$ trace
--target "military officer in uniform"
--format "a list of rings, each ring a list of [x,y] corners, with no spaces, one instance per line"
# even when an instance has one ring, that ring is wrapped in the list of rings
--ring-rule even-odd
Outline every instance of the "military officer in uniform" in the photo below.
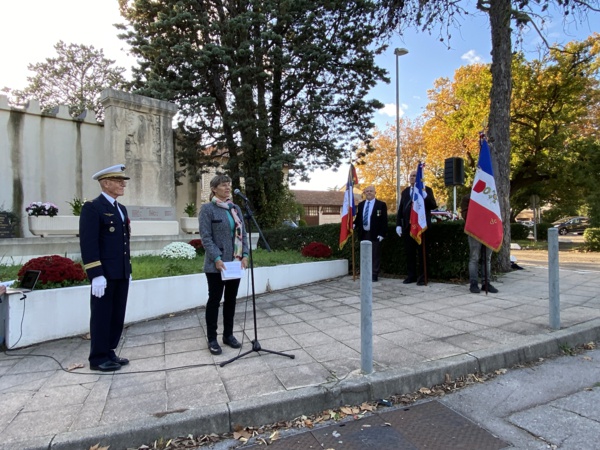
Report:
[[[117,203],[117,198],[123,195],[128,178],[124,173],[125,165],[115,165],[102,170],[93,175],[93,179],[98,181],[102,192],[97,198],[84,204],[81,211],[79,231],[81,252],[84,267],[91,282],[90,321],[91,347],[89,357],[90,369],[102,371],[114,371],[129,363],[128,359],[117,356],[115,352],[122,334],[131,273],[130,248],[130,231],[129,220],[126,208]]]

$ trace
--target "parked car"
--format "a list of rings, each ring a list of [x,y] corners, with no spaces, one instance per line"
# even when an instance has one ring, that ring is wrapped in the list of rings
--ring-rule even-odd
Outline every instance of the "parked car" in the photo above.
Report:
[[[559,235],[565,235],[569,233],[583,233],[589,226],[589,218],[582,216],[576,216],[578,217],[573,217],[563,222],[554,225],[555,228],[558,228]]]
[[[286,226],[292,228],[298,228],[298,226],[294,221],[285,219],[287,220],[284,220],[282,224],[283,224],[284,228]]]
[[[530,220],[523,220],[521,221],[517,221],[517,223],[519,223],[529,228],[530,228],[534,226],[534,222]]]
[[[558,225],[568,221],[571,219],[578,217],[580,216],[563,216],[565,217],[560,218],[553,222],[552,221],[552,225]]]

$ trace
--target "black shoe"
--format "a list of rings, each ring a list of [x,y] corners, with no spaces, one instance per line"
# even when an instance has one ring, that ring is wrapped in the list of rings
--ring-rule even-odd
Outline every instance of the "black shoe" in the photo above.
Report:
[[[486,291],[490,293],[497,293],[499,292],[498,289],[497,289],[489,283],[484,283],[486,284],[482,284],[481,290],[484,291]]]
[[[413,277],[407,277],[403,282],[403,284],[410,284],[416,282],[416,279]]]
[[[218,340],[210,340],[212,341],[208,341],[208,343],[209,351],[214,355],[220,355],[222,352],[222,350],[220,346],[217,341]]]
[[[223,337],[223,343],[235,349],[241,348],[242,344],[237,341],[237,339],[232,335],[228,337]]]
[[[477,281],[471,281],[470,284],[470,288],[469,288],[471,293],[480,293],[480,289],[479,289]]]
[[[426,284],[425,280],[421,278],[419,278],[418,282],[417,280],[417,285],[420,286],[425,286]]]
[[[374,282],[378,282],[378,277],[379,276],[375,275],[373,276],[372,277],[372,281]]]
[[[94,365],[90,364],[90,368],[91,370],[107,372],[112,371],[120,370],[121,366],[121,365],[115,362],[111,361],[107,361],[98,365]]]
[[[116,356],[115,356],[111,358],[111,361],[116,363],[122,366],[127,365],[129,364],[129,360],[127,358],[123,358]]]

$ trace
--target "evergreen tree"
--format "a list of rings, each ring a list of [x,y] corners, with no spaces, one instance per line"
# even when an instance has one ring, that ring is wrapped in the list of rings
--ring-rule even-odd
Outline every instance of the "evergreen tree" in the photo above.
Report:
[[[256,209],[258,221],[267,226],[276,225],[281,218],[285,198],[284,169],[289,168],[291,176],[306,180],[308,171],[315,168],[336,167],[342,157],[349,157],[351,142],[368,140],[374,111],[384,106],[378,101],[367,99],[368,92],[378,81],[387,80],[385,71],[375,64],[374,59],[385,48],[373,44],[379,35],[373,23],[377,7],[373,1],[311,0],[120,0],[122,14],[128,22],[122,36],[130,45],[140,65],[134,71],[134,88],[138,93],[175,102],[180,108],[180,162],[192,177],[206,167],[226,158],[225,170],[231,175],[235,186],[243,186]]]

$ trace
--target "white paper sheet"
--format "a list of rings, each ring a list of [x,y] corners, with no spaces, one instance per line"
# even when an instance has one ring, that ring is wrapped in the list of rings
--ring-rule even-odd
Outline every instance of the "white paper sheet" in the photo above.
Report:
[[[224,262],[225,269],[221,271],[222,280],[240,279],[243,275],[243,270],[241,265],[241,261]]]

